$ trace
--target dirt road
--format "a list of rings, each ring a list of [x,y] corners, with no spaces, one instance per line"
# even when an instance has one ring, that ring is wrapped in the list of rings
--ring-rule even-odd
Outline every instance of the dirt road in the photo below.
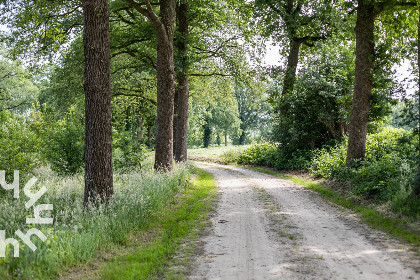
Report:
[[[241,168],[212,164],[196,163],[197,166],[214,175],[219,189],[220,197],[209,234],[203,237],[203,253],[197,259],[189,279],[220,279],[224,280],[235,279],[364,279],[420,279],[420,264],[419,257],[408,251],[406,247],[361,223],[355,216],[343,209],[330,205],[312,191],[286,180],[279,179],[273,176]]]

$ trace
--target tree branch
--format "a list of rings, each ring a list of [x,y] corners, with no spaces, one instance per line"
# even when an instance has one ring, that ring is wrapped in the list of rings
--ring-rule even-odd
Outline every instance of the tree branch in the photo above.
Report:
[[[141,4],[138,3],[133,0],[125,0],[125,1],[128,5],[136,10],[141,14],[146,17],[150,19],[152,16],[147,9],[144,9]]]
[[[14,109],[23,105],[28,105],[32,104],[25,101],[22,101],[22,102],[16,105],[10,106],[12,107],[0,108],[0,112],[8,110],[10,110]]]
[[[111,95],[114,97],[120,96],[135,97],[140,98],[153,104],[154,105],[156,105],[156,101],[150,98],[145,97],[141,95],[135,93],[144,93],[144,92],[138,89],[119,88],[114,88],[114,90],[126,91],[128,93],[120,92],[115,92]],[[128,92],[136,92],[134,93],[130,93]]]
[[[233,77],[233,75],[231,74],[227,74],[214,72],[212,73],[193,73],[189,74],[189,76],[202,77],[216,76],[229,77]]]
[[[298,43],[303,43],[308,45],[308,42],[315,42],[317,41],[326,39],[326,36],[304,36],[306,37],[295,38],[292,40]]]

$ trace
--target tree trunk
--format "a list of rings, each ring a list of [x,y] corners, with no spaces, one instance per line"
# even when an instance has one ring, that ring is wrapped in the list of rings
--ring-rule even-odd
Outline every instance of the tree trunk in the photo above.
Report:
[[[175,84],[174,71],[174,54],[173,45],[175,16],[176,0],[159,0],[159,18],[155,12],[153,6],[150,0],[145,0],[140,3],[133,0],[124,0],[127,4],[149,19],[153,26],[156,32],[157,58],[156,68],[157,72],[157,104],[156,130],[155,143],[155,161],[154,168],[160,170],[173,170],[173,128],[174,106]],[[147,8],[142,8],[144,4]]]
[[[177,141],[176,137],[177,133],[178,119],[178,100],[179,92],[177,87],[175,88],[174,101],[174,106],[173,125],[173,156],[175,159]],[[175,71],[176,73],[176,68]]]
[[[296,78],[296,71],[299,59],[299,54],[301,42],[300,42],[296,40],[291,40],[290,45],[290,52],[289,50],[287,65],[283,84],[282,95],[283,96],[291,92],[293,89]]]
[[[346,164],[348,165],[355,160],[362,159],[365,154],[365,150],[368,120],[370,105],[370,99],[372,90],[373,78],[374,56],[374,27],[375,15],[374,6],[369,4],[364,4],[364,0],[358,0],[357,19],[355,30],[356,34],[356,55],[355,78],[354,89],[349,128],[349,137]]]
[[[242,130],[242,132],[239,139],[239,145],[243,145],[245,144],[246,134],[245,130]]]
[[[148,133],[147,146],[150,148],[152,148],[152,125],[149,124],[148,127]]]
[[[211,136],[211,130],[208,118],[206,118],[206,122],[203,126],[204,133],[203,134],[203,144],[204,148],[208,148],[210,144]]]
[[[143,117],[139,117],[138,123],[137,138],[138,141],[141,141],[143,137],[143,132],[144,128],[143,124],[144,120],[143,122]]]
[[[188,71],[189,67],[188,54],[188,15],[189,7],[188,3],[183,1],[177,8],[178,28],[180,38],[177,41],[178,57],[178,61],[177,82],[178,80],[177,89],[178,94],[177,107],[177,120],[175,154],[175,160],[178,162],[187,162],[187,141],[188,119],[189,94]]]
[[[85,184],[84,203],[86,208],[89,202],[98,202],[97,199],[101,202],[106,202],[113,194],[112,146],[111,103],[110,68],[110,49],[109,26],[109,13],[107,0],[83,0],[84,24],[84,31],[83,35],[85,60],[84,71],[85,111]]]
[[[418,126],[419,142],[419,146],[418,165],[418,169],[417,176],[416,180],[414,184],[413,194],[418,197],[420,197],[420,8],[419,10],[418,33],[417,43],[418,51],[418,55],[417,59],[419,75],[418,80],[418,90],[417,94],[419,110],[419,122]]]
[[[157,107],[156,130],[156,136],[155,140],[156,144],[154,169],[165,170],[173,170],[173,126],[174,104],[175,85],[174,74],[173,43],[175,8],[176,0],[160,0],[160,18],[161,24],[154,23],[157,36]]]
[[[225,146],[227,146],[227,131],[225,131],[225,136],[224,134],[225,138]]]

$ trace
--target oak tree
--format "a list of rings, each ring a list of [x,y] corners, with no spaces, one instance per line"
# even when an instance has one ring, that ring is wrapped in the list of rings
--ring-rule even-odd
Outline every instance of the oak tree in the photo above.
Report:
[[[131,7],[147,18],[152,24],[156,33],[157,63],[156,62],[157,76],[157,107],[156,132],[155,169],[170,170],[173,168],[173,124],[174,102],[175,88],[174,53],[174,45],[173,47],[176,0],[159,0],[159,16],[158,16],[149,0],[145,0],[144,5],[134,0],[125,0]]]
[[[85,114],[85,191],[84,202],[86,207],[91,201],[96,202],[97,198],[101,202],[106,202],[113,194],[112,142],[111,107],[110,61],[109,13],[107,0],[83,0],[84,28],[83,37],[85,62],[84,67]]]

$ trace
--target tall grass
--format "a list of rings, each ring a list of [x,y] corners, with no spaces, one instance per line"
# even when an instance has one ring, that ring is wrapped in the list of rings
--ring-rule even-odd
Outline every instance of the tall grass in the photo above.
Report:
[[[33,237],[33,241],[38,248],[34,253],[21,242],[20,258],[13,258],[12,246],[8,246],[6,258],[0,258],[0,279],[48,279],[55,278],[65,269],[91,260],[101,252],[115,246],[128,243],[129,234],[145,225],[152,214],[174,199],[175,194],[186,186],[188,182],[189,170],[183,166],[168,173],[155,173],[147,171],[115,176],[114,197],[108,205],[86,211],[83,208],[83,192],[84,184],[81,176],[63,178],[52,176],[46,176],[38,182],[36,186],[46,186],[48,191],[36,204],[41,204],[45,203],[54,205],[54,224],[38,228],[49,238],[43,243],[37,237]],[[19,240],[14,233],[18,228],[25,233],[29,228],[25,223],[25,218],[34,215],[23,206],[27,199],[23,194],[23,186],[21,182],[21,196],[19,200],[13,199],[12,191],[0,193],[0,229],[6,230],[6,238],[11,237]]]

